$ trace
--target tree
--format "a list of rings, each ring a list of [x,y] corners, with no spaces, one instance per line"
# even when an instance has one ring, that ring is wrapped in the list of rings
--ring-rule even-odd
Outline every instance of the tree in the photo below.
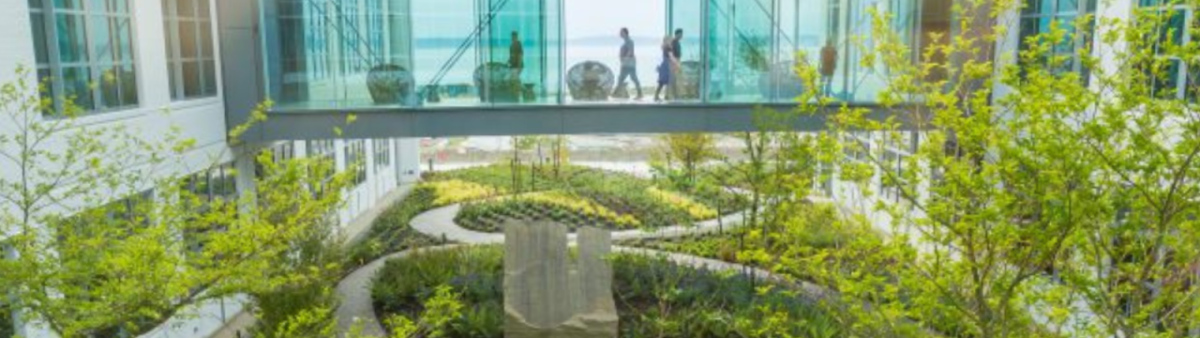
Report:
[[[44,326],[64,338],[142,334],[190,305],[235,294],[259,294],[304,277],[307,271],[283,271],[276,267],[294,252],[294,245],[341,204],[340,189],[349,179],[344,175],[325,175],[333,166],[316,159],[297,159],[285,165],[288,169],[257,179],[258,193],[211,199],[196,190],[198,183],[185,176],[183,153],[194,147],[194,141],[179,138],[178,128],[156,136],[118,126],[81,126],[76,119],[79,111],[68,98],[56,98],[63,109],[55,110],[53,100],[38,95],[47,87],[29,85],[30,71],[20,68],[14,81],[0,85],[0,108],[6,121],[0,139],[0,166],[7,172],[0,180],[0,232],[9,252],[9,259],[0,260],[0,286],[13,301],[11,306],[32,322]],[[255,123],[263,118],[266,104],[253,114]],[[237,139],[247,126],[231,130],[231,139]],[[313,194],[311,188],[320,186],[327,193]]]
[[[929,329],[951,336],[988,337],[1077,336],[1111,337],[1178,336],[1195,331],[1200,318],[1200,291],[1197,286],[1200,200],[1200,114],[1188,94],[1162,89],[1172,75],[1174,60],[1198,60],[1200,43],[1168,40],[1174,32],[1167,23],[1180,7],[1200,5],[1192,1],[1137,9],[1131,18],[1096,18],[1083,14],[1077,22],[1056,22],[1044,33],[1025,38],[1018,58],[997,57],[994,48],[1012,25],[999,19],[999,14],[1017,10],[1013,2],[969,0],[955,3],[956,25],[973,31],[948,38],[935,34],[914,63],[913,52],[889,26],[891,15],[875,12],[871,40],[858,40],[860,50],[872,51],[860,62],[885,78],[886,88],[878,97],[892,118],[881,121],[868,118],[868,110],[844,106],[832,109],[828,131],[820,134],[815,148],[796,150],[816,158],[834,159],[840,180],[852,182],[866,204],[850,221],[869,222],[887,237],[865,236],[844,246],[823,250],[791,265],[838,289],[840,301],[827,306],[841,316],[845,329],[858,335],[924,336]],[[1098,35],[1103,54],[1085,48],[1064,52],[1063,41],[1087,41]],[[813,99],[801,107],[825,107],[831,103]],[[1080,63],[1088,73],[1065,71],[1073,63]],[[919,145],[909,147],[911,137],[919,137]]]
[[[665,160],[668,168],[674,170],[677,163],[683,171],[688,185],[695,184],[697,180],[697,169],[707,161],[719,159],[720,155],[716,148],[716,142],[713,134],[697,133],[687,133],[685,134],[668,134],[658,137],[661,149],[659,156]]]

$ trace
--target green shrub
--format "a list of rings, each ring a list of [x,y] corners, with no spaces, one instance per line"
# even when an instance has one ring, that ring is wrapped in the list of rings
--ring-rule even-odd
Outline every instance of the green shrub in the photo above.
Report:
[[[350,263],[348,267],[352,269],[367,263],[384,255],[391,253],[413,248],[438,244],[441,240],[423,234],[411,228],[410,223],[413,218],[420,214],[433,208],[434,192],[428,189],[419,187],[411,192],[409,196],[391,206],[380,215],[372,224],[367,236],[358,243],[353,245],[349,254]]]
[[[787,288],[777,286],[774,291],[759,293],[761,283],[730,273],[718,273],[678,266],[663,258],[624,254],[617,254],[611,258],[614,268],[614,294],[620,315],[621,337],[697,337],[702,338],[768,336],[789,336],[807,338],[823,338],[837,326],[820,324],[834,322],[805,299],[786,292]],[[458,318],[450,322],[445,337],[502,337],[504,323],[502,284],[503,249],[497,246],[489,246],[425,252],[408,258],[388,261],[371,288],[381,318],[403,315],[412,318],[423,311],[422,307],[438,288],[449,284],[462,302],[463,310]],[[821,330],[813,331],[813,325],[823,325]],[[772,331],[763,334],[764,327]]]
[[[0,337],[5,338],[15,336],[15,329],[13,321],[12,323],[13,315],[12,310],[8,304],[0,300]]]
[[[687,212],[676,209],[671,205],[647,193],[647,189],[660,183],[629,174],[579,166],[566,165],[558,177],[548,174],[539,176],[536,188],[540,191],[555,190],[568,192],[591,200],[617,213],[631,215],[649,227],[656,227],[690,223],[701,220],[691,219]],[[476,167],[443,172],[430,173],[425,176],[427,180],[458,180],[491,186],[497,188],[512,188],[512,167],[504,163],[481,167]],[[744,209],[747,204],[743,196],[719,188],[695,189],[690,188],[682,189],[667,184],[659,187],[680,192],[691,197],[701,204],[728,214]],[[532,211],[516,212],[511,209],[501,209],[497,212],[507,217],[520,217],[532,214]]]

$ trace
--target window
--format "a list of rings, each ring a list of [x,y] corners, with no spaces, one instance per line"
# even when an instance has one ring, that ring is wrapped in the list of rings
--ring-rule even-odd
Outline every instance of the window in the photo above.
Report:
[[[85,112],[97,112],[137,106],[139,101],[136,63],[134,56],[132,19],[129,0],[28,0],[38,75],[41,81],[51,80],[48,94],[56,99],[55,107],[59,112],[64,109],[64,100],[70,100]]]
[[[355,171],[355,175],[353,178],[353,184],[355,187],[366,181],[366,165],[365,142],[362,140],[353,140],[345,142],[345,147],[344,158],[346,168],[353,168]]]
[[[164,22],[170,79],[171,97],[176,100],[216,96],[217,92],[215,62],[212,33],[211,4],[209,0],[162,0]]]
[[[1020,39],[1019,44],[1021,50],[1029,49],[1028,38],[1050,32],[1051,25],[1055,23],[1069,34],[1069,41],[1063,41],[1054,44],[1051,52],[1056,55],[1073,55],[1070,60],[1049,70],[1056,74],[1071,72],[1082,74],[1085,79],[1087,74],[1077,53],[1082,50],[1089,50],[1092,43],[1091,31],[1093,26],[1089,24],[1082,34],[1076,34],[1076,20],[1095,11],[1096,5],[1096,0],[1024,0],[1026,5],[1022,8],[1019,32]]]
[[[1169,50],[1169,46],[1184,47],[1192,42],[1192,35],[1191,28],[1196,27],[1196,19],[1190,6],[1184,5],[1165,5],[1166,1],[1150,0],[1142,0],[1139,5],[1150,10],[1143,12],[1149,15],[1163,15],[1161,25],[1154,28],[1153,36],[1147,37],[1146,41],[1152,41],[1151,46],[1159,57],[1159,61],[1165,61],[1156,75],[1151,66],[1144,66],[1144,72],[1147,76],[1152,97],[1168,99],[1185,98],[1194,102],[1196,98],[1194,92],[1200,70],[1191,62],[1187,62]],[[1187,23],[1192,23],[1190,28]]]
[[[216,200],[231,200],[235,199],[237,194],[236,187],[236,173],[232,163],[226,163],[193,175],[189,177],[185,182],[187,189],[205,202],[210,202]]]
[[[184,182],[186,189],[200,200],[202,204],[198,206],[200,212],[209,212],[212,203],[223,201],[229,203],[235,202],[237,196],[236,181],[236,172],[233,163],[226,163],[189,176]],[[213,231],[225,231],[226,224],[195,224],[184,229],[183,237],[190,253],[201,253]]]
[[[391,165],[391,139],[375,139],[373,143],[375,171],[377,173],[381,172]]]
[[[313,158],[320,157],[329,166],[329,170],[325,174],[322,185],[331,180],[336,172],[335,145],[334,140],[310,140],[306,142],[306,157]],[[319,187],[316,192],[320,193],[322,191],[323,187]]]

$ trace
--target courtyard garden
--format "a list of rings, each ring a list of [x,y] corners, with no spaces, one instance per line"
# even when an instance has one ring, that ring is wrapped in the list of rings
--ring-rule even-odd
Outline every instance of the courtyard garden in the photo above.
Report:
[[[501,232],[500,225],[509,220],[553,220],[574,227],[589,225],[613,230],[650,229],[674,225],[688,225],[741,211],[746,207],[746,198],[730,190],[712,189],[704,191],[676,186],[665,180],[646,179],[625,173],[565,164],[557,169],[534,170],[502,164],[428,174],[426,184],[434,189],[438,197],[434,205],[464,204],[455,221],[464,228],[485,232]]]
[[[700,269],[675,263],[665,258],[636,254],[615,254],[610,258],[614,271],[613,292],[619,315],[620,337],[751,337],[760,331],[789,332],[792,337],[836,337],[839,333],[836,324],[807,298],[785,283],[764,283],[734,272]],[[496,246],[474,246],[445,250],[420,252],[403,259],[390,260],[377,275],[371,291],[377,314],[388,324],[420,320],[423,313],[427,317],[431,306],[445,306],[447,287],[461,314],[440,322],[441,337],[503,337],[504,314],[503,297],[503,248]]]

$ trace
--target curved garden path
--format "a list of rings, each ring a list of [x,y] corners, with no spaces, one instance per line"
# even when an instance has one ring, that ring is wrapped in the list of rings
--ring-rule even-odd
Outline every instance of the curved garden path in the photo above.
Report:
[[[358,320],[362,326],[362,333],[382,337],[385,333],[373,309],[370,287],[372,279],[388,260],[405,257],[418,250],[444,250],[460,246],[459,244],[401,251],[377,259],[361,267],[350,274],[339,283],[336,290],[341,299],[341,303],[335,314],[338,320],[338,332],[343,336]],[[464,229],[453,220],[461,209],[461,203],[429,210],[411,219],[410,226],[424,234],[467,245],[504,243],[504,235],[500,233],[487,233]],[[689,235],[712,233],[737,227],[742,222],[742,213],[735,213],[717,219],[700,222],[694,225],[676,225],[649,231],[638,229],[611,232],[613,240],[671,238]],[[783,282],[783,278],[764,270],[734,263],[677,253],[648,249],[614,246],[613,251],[648,255],[663,256],[674,263],[695,268],[717,271],[733,271],[760,279]],[[809,300],[825,298],[829,294],[827,289],[810,283],[792,281]],[[569,240],[573,241],[576,234],[570,234]]]

